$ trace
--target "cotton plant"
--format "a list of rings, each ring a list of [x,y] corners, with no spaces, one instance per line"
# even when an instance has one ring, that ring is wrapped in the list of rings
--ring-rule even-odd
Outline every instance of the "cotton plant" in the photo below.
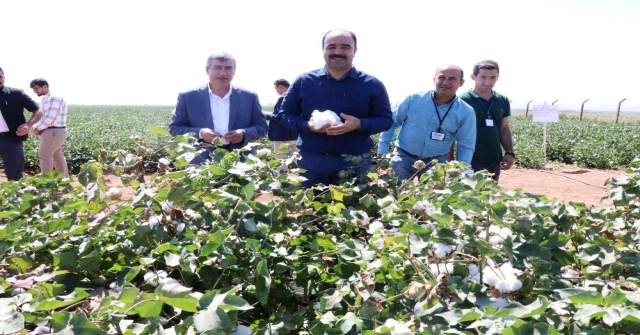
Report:
[[[488,232],[488,243],[494,246],[502,244],[505,240],[513,235],[511,229],[505,227],[501,228],[494,225],[490,225]],[[485,240],[487,239],[487,230],[483,230],[478,233],[478,238]]]
[[[503,294],[510,294],[522,288],[522,282],[517,277],[522,273],[520,270],[514,269],[512,265],[508,262],[504,263],[499,267],[489,258],[482,272],[483,282]],[[469,266],[469,276],[474,281],[479,282],[480,278],[480,273],[477,265],[473,264]]]
[[[328,110],[321,112],[317,110],[313,110],[309,123],[315,130],[319,129],[328,124],[332,126],[337,125],[343,124],[340,118],[335,112]]]

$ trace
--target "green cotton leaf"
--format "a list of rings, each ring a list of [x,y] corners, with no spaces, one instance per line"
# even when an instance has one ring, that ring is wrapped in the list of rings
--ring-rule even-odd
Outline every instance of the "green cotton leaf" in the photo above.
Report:
[[[155,294],[150,293],[146,293],[141,295],[136,303],[134,311],[137,312],[140,317],[145,318],[155,318],[159,317],[162,311],[163,303]]]
[[[72,316],[70,321],[68,330],[72,330],[72,334],[77,335],[89,335],[102,334],[104,331],[100,329],[97,325],[90,321],[84,313],[78,313]],[[60,334],[59,332],[55,334]]]
[[[138,265],[134,267],[125,267],[118,275],[118,279],[117,281],[118,285],[123,287],[126,286],[140,273],[141,269]]]
[[[504,317],[511,317],[519,319],[523,319],[536,316],[543,314],[549,305],[547,298],[543,296],[538,296],[536,300],[530,304],[525,306],[518,303],[512,303],[499,309],[495,314],[490,316],[495,318]]]
[[[0,301],[0,328],[4,334],[8,334],[15,333],[24,329],[25,324],[25,320],[23,314],[18,312],[16,308],[14,299],[10,298],[2,298]]]
[[[547,259],[551,257],[550,251],[546,248],[538,244],[532,243],[523,243],[514,250],[519,254],[528,257],[538,257],[543,259]]]
[[[456,215],[461,220],[467,220],[467,212],[463,210],[459,209],[452,209],[452,213]]]
[[[139,291],[137,288],[131,287],[125,287],[121,293],[118,300],[119,300],[121,304],[113,304],[113,308],[121,312],[123,312],[133,306],[136,301]]]
[[[207,256],[216,251],[224,242],[225,238],[224,233],[221,232],[223,231],[218,230],[208,235],[208,242],[202,247],[201,252],[201,256]]]
[[[147,129],[151,135],[155,137],[168,136],[169,134],[168,128],[167,130],[166,127],[154,126],[148,126]]]
[[[90,295],[84,289],[80,288],[76,288],[75,291],[70,294],[64,296],[60,296],[45,300],[39,303],[35,307],[35,311],[49,311],[68,306],[88,297]]]
[[[190,296],[183,296],[185,297],[176,298],[160,297],[161,301],[173,307],[189,312],[197,312],[198,310],[197,308],[199,300],[194,297]]]
[[[559,289],[555,290],[563,299],[567,299],[575,304],[586,304],[601,305],[603,302],[603,297],[601,293],[592,290],[588,290],[580,288],[570,288],[566,289]]]
[[[212,331],[219,332],[225,331],[230,332],[235,326],[225,311],[215,305],[211,305],[210,307],[205,310],[197,312],[193,316],[193,323],[195,327],[198,332]]]
[[[164,259],[167,266],[176,267],[180,265],[180,255],[173,253],[168,252],[164,254]]]
[[[634,291],[632,292],[624,292],[626,295],[627,300],[628,300],[633,303],[636,304],[640,305],[640,292]]]
[[[453,219],[450,215],[445,214],[436,212],[431,213],[430,211],[428,214],[430,216],[441,224],[445,225],[449,225],[452,223]]]
[[[501,219],[502,219],[507,212],[508,210],[507,206],[506,206],[502,203],[495,203],[490,205],[487,207],[491,210],[489,212],[494,214]]]
[[[190,192],[189,187],[177,187],[173,186],[175,187],[171,187],[167,196],[167,200],[172,202],[174,206],[181,206],[188,200],[190,196]]]
[[[247,183],[242,189],[241,193],[246,201],[248,201],[252,199],[254,195],[255,189],[255,184],[252,182]]]
[[[324,249],[335,250],[336,248],[336,244],[329,238],[324,237],[322,238],[317,238],[315,241],[317,242],[318,246],[322,247]]]
[[[176,281],[177,282],[171,282],[167,284],[164,284],[156,288],[155,292],[156,294],[166,296],[164,297],[177,298],[184,297],[189,294],[192,290],[192,288],[183,286],[183,285]]]
[[[328,294],[323,294],[323,295],[320,299],[320,310],[325,310],[338,309],[342,308],[341,302],[343,298],[339,291],[331,289],[327,291],[332,293]]]
[[[505,328],[501,334],[504,335],[557,335],[558,331],[551,325],[539,322],[524,322],[519,320],[508,328]]]
[[[363,323],[362,319],[358,318],[354,313],[350,312],[347,312],[343,318],[342,317],[340,328],[343,334],[345,334],[350,333],[354,326],[355,326],[357,331],[361,331]]]
[[[444,318],[450,326],[454,326],[461,322],[460,319],[467,313],[463,310],[459,309],[453,309],[453,310],[443,313],[437,314],[435,315]]]
[[[545,238],[540,244],[542,246],[546,248],[552,249],[553,248],[561,248],[565,246],[569,242],[570,238],[570,237],[564,234],[558,232],[554,232]]]
[[[423,240],[419,235],[414,233],[409,236],[409,243],[410,249],[412,254],[420,254],[424,248],[428,247],[428,243]]]
[[[604,316],[603,315],[607,312],[598,306],[590,304],[584,304],[580,306],[580,307],[573,317],[576,320],[580,320],[588,323],[591,318]]]
[[[259,261],[256,267],[255,274],[255,282],[258,299],[263,306],[267,305],[271,282],[271,278],[267,264],[267,260],[263,259]]]
[[[618,307],[613,306],[605,310],[606,313],[604,314],[602,318],[604,323],[608,325],[609,326],[613,326],[614,324],[619,322],[623,320],[627,315],[627,313],[622,309],[616,308]]]
[[[331,196],[334,201],[342,202],[343,201],[344,193],[332,186],[329,187]]]
[[[11,218],[15,216],[17,216],[21,214],[18,212],[7,211],[3,211],[1,212],[0,213],[0,219]]]
[[[370,194],[366,194],[366,195],[359,199],[359,203],[365,207],[365,208],[369,208],[375,205],[376,205],[376,201],[374,197]]]
[[[218,306],[226,311],[237,310],[248,310],[253,308],[247,301],[240,297],[235,295],[230,295],[227,293],[222,301]]]

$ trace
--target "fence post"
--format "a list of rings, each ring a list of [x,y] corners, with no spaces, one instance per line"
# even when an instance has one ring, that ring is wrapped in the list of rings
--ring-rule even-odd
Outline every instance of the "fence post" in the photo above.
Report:
[[[580,117],[579,119],[581,122],[583,115],[584,104],[588,101],[590,100],[588,99],[586,99],[586,100],[582,102],[580,114]]]
[[[618,121],[621,107],[621,103],[627,99],[625,98],[623,99],[619,102],[617,112],[615,124],[616,123],[617,125]]]
[[[532,100],[527,103],[525,118],[526,117],[528,116],[529,106],[529,104],[534,100]]]

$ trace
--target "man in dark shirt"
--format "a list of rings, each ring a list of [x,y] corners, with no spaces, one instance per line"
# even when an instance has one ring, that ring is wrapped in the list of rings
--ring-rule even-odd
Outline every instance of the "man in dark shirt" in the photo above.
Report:
[[[512,135],[509,124],[510,104],[507,97],[496,92],[493,89],[499,77],[499,64],[492,60],[484,60],[475,64],[471,78],[475,81],[474,88],[460,95],[461,99],[469,104],[475,110],[477,123],[477,139],[471,165],[474,171],[486,170],[493,174],[493,179],[498,182],[501,170],[511,169],[515,156]],[[504,155],[501,149],[505,150]]]
[[[39,108],[38,104],[23,91],[19,89],[4,86],[5,76],[2,68],[0,66],[0,158],[2,159],[5,172],[8,180],[18,180],[22,178],[26,159],[24,154],[23,143],[26,139],[28,133],[34,124],[41,118],[43,113]],[[26,121],[24,114],[24,108],[33,113],[29,121]]]
[[[393,123],[388,95],[384,86],[378,79],[354,68],[352,62],[357,50],[357,41],[354,33],[346,30],[333,30],[326,33],[322,40],[325,64],[323,68],[300,75],[285,94],[278,119],[290,129],[300,134],[297,144],[301,155],[299,166],[306,171],[301,175],[307,179],[302,184],[303,188],[322,183],[326,185],[339,183],[341,171],[353,168],[358,175],[366,173],[371,165],[370,151],[373,146],[371,135],[389,129]],[[338,125],[326,125],[316,130],[310,121],[313,110],[323,111],[330,110],[339,115],[343,123]],[[354,161],[345,159],[342,155],[365,156]]]
[[[288,143],[294,145],[298,137],[298,133],[289,129],[281,124],[277,119],[277,117],[281,109],[283,99],[282,95],[286,92],[290,85],[288,81],[284,79],[279,79],[274,82],[275,91],[280,95],[273,109],[273,113],[263,112],[269,122],[268,139],[273,142],[273,149],[275,154],[283,150],[282,146]],[[276,155],[280,158],[286,157],[286,155]],[[293,146],[293,151],[298,151],[297,147]]]

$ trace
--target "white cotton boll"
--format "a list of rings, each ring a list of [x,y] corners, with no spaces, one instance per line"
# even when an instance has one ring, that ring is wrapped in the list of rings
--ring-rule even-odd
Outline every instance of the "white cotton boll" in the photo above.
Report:
[[[490,245],[497,245],[503,243],[504,239],[502,236],[498,235],[494,235],[490,237],[488,241]]]
[[[429,270],[435,275],[440,274],[449,274],[453,273],[453,267],[454,267],[452,263],[433,263],[428,265]]]
[[[487,267],[483,270],[483,282],[488,285],[492,287],[494,287],[502,280],[497,276],[496,272],[495,274],[496,269],[491,269]]]
[[[508,283],[505,281],[500,281],[496,283],[495,288],[502,293],[509,293]]]
[[[489,233],[492,234],[499,234],[501,230],[498,226],[492,225],[491,227],[490,225]]]
[[[520,280],[516,279],[510,279],[506,281],[511,292],[513,292],[519,290],[521,287],[522,289],[522,283]]]
[[[311,126],[315,129],[319,129],[323,127],[323,126],[327,124],[332,125],[338,125],[343,123],[338,115],[334,112],[329,110],[322,112],[315,110],[312,114],[311,118],[309,122]]]
[[[384,225],[382,222],[378,221],[373,221],[368,227],[367,233],[373,234],[375,231],[382,230],[384,229]]]
[[[180,223],[176,225],[176,232],[179,233],[183,232],[183,231],[185,227],[185,223]]]
[[[505,227],[501,229],[499,235],[503,237],[505,239],[512,235],[512,233],[511,229]]]
[[[446,244],[442,243],[436,243],[429,252],[430,255],[440,259],[444,258],[452,252],[453,248],[450,246]]]
[[[425,207],[423,202],[422,201],[418,201],[414,204],[413,209],[413,210],[418,211],[423,211]]]
[[[171,161],[169,159],[165,158],[160,158],[158,161],[161,165],[168,166],[170,165]]]
[[[30,335],[49,334],[51,333],[51,329],[49,327],[45,326],[38,326],[33,331],[29,333]]]

